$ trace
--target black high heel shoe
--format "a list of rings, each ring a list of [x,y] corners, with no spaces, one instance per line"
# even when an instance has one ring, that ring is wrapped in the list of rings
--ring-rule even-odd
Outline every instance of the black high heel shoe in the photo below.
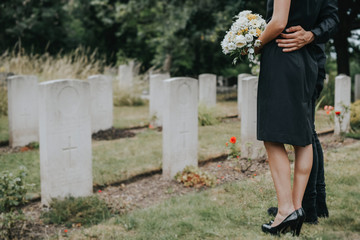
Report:
[[[262,227],[262,231],[266,233],[270,233],[272,235],[277,235],[284,234],[288,232],[291,232],[294,237],[298,226],[299,218],[297,211],[294,211],[289,215],[278,225],[274,227],[271,227],[271,222],[268,224],[263,224]],[[301,230],[301,225],[300,228]]]
[[[296,228],[296,233],[295,231],[296,236],[299,236],[300,234],[301,229],[306,217],[305,212],[303,208],[300,208],[296,210],[296,212],[298,216],[298,220]]]

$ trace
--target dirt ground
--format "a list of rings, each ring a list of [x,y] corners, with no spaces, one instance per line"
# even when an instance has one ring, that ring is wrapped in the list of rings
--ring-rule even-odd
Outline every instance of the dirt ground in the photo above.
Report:
[[[192,192],[205,190],[207,187],[201,189],[185,187],[174,180],[163,180],[161,173],[151,175],[135,179],[130,182],[106,187],[95,192],[100,198],[104,199],[113,213],[118,214],[123,214],[138,208],[145,208],[165,200],[171,197],[183,195]],[[200,169],[215,175],[217,180],[217,186],[229,182],[239,181],[249,178],[254,178],[268,171],[269,167],[266,158],[249,161],[245,159],[228,159],[224,156],[216,159],[210,160],[201,166]],[[40,216],[43,209],[39,201],[28,204],[23,209],[24,213],[31,220],[23,226],[23,239],[41,239],[64,231],[65,227],[56,225],[47,225],[42,222]],[[331,149],[338,148],[355,143],[357,140],[349,138],[342,140],[331,135],[320,136],[320,138],[324,151]]]

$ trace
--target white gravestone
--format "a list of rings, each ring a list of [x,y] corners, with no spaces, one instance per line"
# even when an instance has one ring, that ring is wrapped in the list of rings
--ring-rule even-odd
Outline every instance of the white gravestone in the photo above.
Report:
[[[241,116],[242,114],[241,123],[241,158],[247,158],[254,159],[261,158],[265,156],[265,150],[263,142],[257,140],[257,97],[258,77],[251,77],[243,78],[242,83],[242,101]]]
[[[326,86],[329,82],[329,74],[326,74],[324,81],[324,83]]]
[[[342,132],[348,132],[350,128],[350,115],[351,93],[351,79],[349,76],[341,74],[335,78],[335,112],[340,111],[340,116],[335,116],[335,128],[334,132],[335,134],[339,134]],[[341,121],[341,127],[340,124],[340,119]]]
[[[177,172],[182,171],[186,166],[191,165],[198,166],[198,161],[197,157],[198,153],[198,80],[191,78],[172,78],[163,82],[165,93],[163,117],[163,164],[162,166],[164,179],[165,178],[169,179],[175,176]]]
[[[134,76],[133,72],[134,66],[134,61],[129,61],[127,64],[121,65],[120,64],[118,74],[119,86],[122,90],[123,89],[131,88],[133,85],[133,80]]]
[[[7,78],[8,100],[8,109],[9,131],[9,141],[11,147],[24,146],[30,143],[39,141],[38,132],[39,125],[38,118],[38,78],[35,76],[18,75]]]
[[[40,95],[39,99],[40,137],[40,165],[41,187],[41,203],[48,206],[52,198],[58,198],[62,199],[68,196],[78,197],[83,196],[88,196],[92,194],[92,160],[91,137],[90,88],[89,82],[76,80],[55,80],[39,84]]]
[[[159,127],[162,126],[162,114],[164,106],[164,88],[163,84],[164,80],[170,79],[170,75],[169,73],[166,73],[162,74],[158,74],[150,75],[149,81],[150,87],[150,93],[149,110],[150,120],[151,124],[155,127]]]
[[[216,82],[217,76],[213,74],[202,74],[200,75],[199,76],[199,100],[200,104],[203,104],[208,107],[215,107],[216,105]]]
[[[241,118],[241,109],[242,97],[241,99],[242,95],[242,80],[247,77],[249,77],[252,75],[245,73],[241,74],[239,74],[238,77],[237,85],[238,89],[237,96],[238,112],[238,118],[242,119]]]
[[[91,102],[91,119],[92,133],[111,128],[113,125],[113,96],[112,81],[111,77],[103,75],[96,75],[88,77],[88,80],[90,84]]]
[[[360,74],[356,74],[355,77],[355,82],[354,97],[355,101],[360,100]]]

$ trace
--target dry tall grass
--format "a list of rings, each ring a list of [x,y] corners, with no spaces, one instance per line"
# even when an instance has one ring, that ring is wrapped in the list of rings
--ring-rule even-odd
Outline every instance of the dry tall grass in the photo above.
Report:
[[[88,49],[80,47],[71,52],[64,55],[61,51],[56,55],[54,57],[47,53],[42,55],[36,54],[25,54],[23,50],[5,51],[0,57],[0,72],[11,72],[17,75],[23,74],[26,75],[37,75],[40,81],[44,81],[58,79],[87,79],[88,76],[102,73],[105,67],[107,67],[104,58],[98,58],[96,51],[92,52]]]

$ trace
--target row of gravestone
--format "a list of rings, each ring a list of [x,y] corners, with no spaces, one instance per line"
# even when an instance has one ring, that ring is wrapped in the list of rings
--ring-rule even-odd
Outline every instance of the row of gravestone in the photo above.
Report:
[[[48,205],[52,198],[62,198],[70,195],[75,197],[91,195],[92,191],[92,162],[91,133],[97,130],[91,124],[103,121],[107,112],[103,110],[105,103],[111,107],[111,120],[105,128],[112,127],[112,97],[111,80],[103,76],[92,76],[87,81],[73,80],[57,80],[38,83],[36,76],[12,76],[7,80],[9,112],[9,119],[10,141],[15,140],[10,136],[25,136],[32,139],[26,141],[40,141],[40,150],[41,199],[43,204]],[[197,165],[198,127],[198,80],[190,78],[173,78],[164,81],[163,86],[163,137],[163,173],[166,178],[172,178],[176,173],[188,165]],[[98,114],[95,118],[92,114]]]
[[[86,196],[92,194],[91,137],[91,124],[92,120],[91,111],[91,91],[90,82],[74,80],[56,80],[39,84],[38,111],[39,120],[41,189],[42,201],[46,205],[52,197],[76,196]],[[197,165],[198,133],[198,109],[199,81],[191,78],[172,78],[163,81],[163,109],[162,113],[163,123],[163,174],[166,178],[170,178],[187,165]],[[247,76],[241,78],[241,113],[242,117],[241,132],[241,143],[242,157],[251,158],[261,157],[265,153],[262,144],[256,140],[256,113],[257,77]],[[336,78],[336,102],[348,106],[350,101],[350,82],[349,77],[341,75]],[[21,79],[21,75],[10,78],[8,88],[12,89],[13,79]],[[10,102],[17,97],[12,96],[8,98]],[[344,122],[348,121],[345,115]]]
[[[38,79],[34,76],[23,76],[17,76],[9,77],[7,85],[8,93],[9,125],[9,134],[10,146],[14,147],[27,145],[28,143],[38,141]],[[91,119],[92,133],[112,127],[113,119],[113,104],[112,95],[113,97],[112,81],[110,77],[103,75],[97,75],[87,78],[90,84],[91,96]],[[150,117],[154,126],[162,126],[162,115],[164,100],[163,87],[162,82],[170,78],[170,74],[157,74],[155,75],[150,75],[150,89],[151,95],[149,107],[150,113]],[[210,108],[216,105],[216,75],[210,74],[203,74],[199,76],[199,101]]]
[[[150,123],[155,127],[160,127],[163,123],[163,114],[162,114],[165,104],[164,98],[165,96],[164,81],[171,78],[169,73],[165,73],[163,74],[158,74],[150,75],[149,80],[150,101],[149,102]],[[203,105],[207,107],[211,108],[216,106],[216,75],[212,74],[199,74],[198,85],[199,83],[198,90],[199,88],[198,102]]]
[[[38,84],[38,80],[36,76],[15,75],[7,78],[8,104],[9,136],[10,147],[23,146],[31,142],[37,142],[39,139],[39,113],[38,106],[43,100],[39,98],[39,88],[42,84]],[[90,86],[90,97],[89,101],[91,105],[90,113],[91,117],[91,133],[107,129],[112,127],[113,123],[113,100],[112,79],[103,75],[95,75],[88,78],[88,82]],[[64,99],[64,101],[72,101],[69,99]],[[72,104],[77,104],[77,102],[73,102]],[[53,99],[57,99],[55,95]]]

